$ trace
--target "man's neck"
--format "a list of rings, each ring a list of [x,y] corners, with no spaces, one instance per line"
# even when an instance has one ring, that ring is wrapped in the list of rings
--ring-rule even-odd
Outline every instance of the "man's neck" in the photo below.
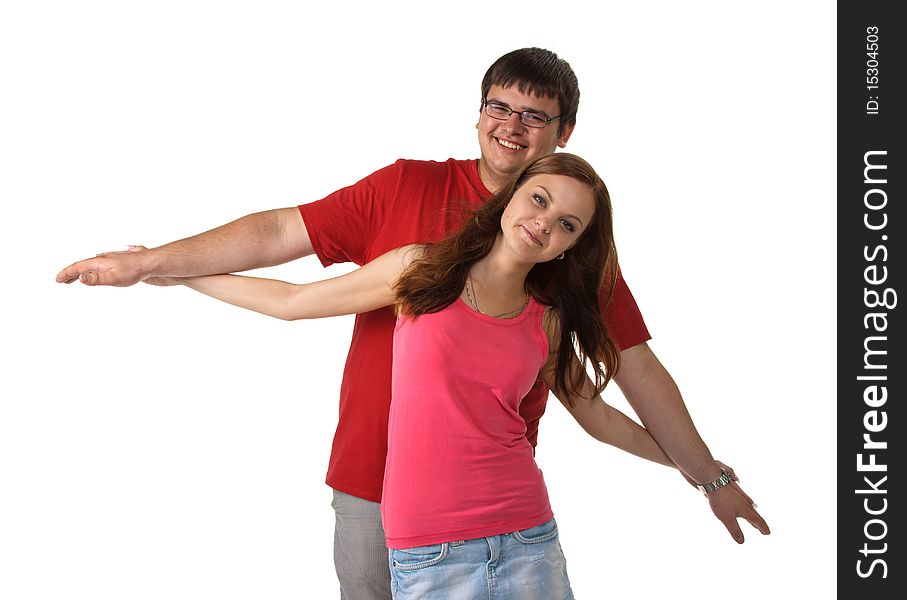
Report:
[[[504,185],[506,177],[504,176],[495,177],[489,169],[483,159],[478,159],[478,171],[480,179],[486,188],[491,194],[495,194]]]

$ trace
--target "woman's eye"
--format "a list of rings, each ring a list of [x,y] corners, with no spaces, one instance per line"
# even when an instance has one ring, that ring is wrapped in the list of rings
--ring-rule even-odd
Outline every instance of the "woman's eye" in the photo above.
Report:
[[[545,199],[538,194],[533,194],[532,197],[535,203],[541,205],[539,206],[544,206],[545,204]]]
[[[567,232],[571,233],[575,231],[575,229],[573,225],[568,221],[561,221],[562,225]]]

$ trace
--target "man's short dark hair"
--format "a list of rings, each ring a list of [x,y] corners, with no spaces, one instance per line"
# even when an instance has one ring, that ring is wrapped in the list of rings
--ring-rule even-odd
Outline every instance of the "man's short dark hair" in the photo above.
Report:
[[[562,117],[559,122],[559,133],[563,131],[564,125],[575,124],[579,100],[579,90],[577,78],[569,64],[551,51],[539,48],[523,48],[504,55],[494,62],[485,74],[482,83],[482,100],[486,99],[492,84],[507,88],[516,85],[519,93],[528,93],[536,96],[558,99]]]

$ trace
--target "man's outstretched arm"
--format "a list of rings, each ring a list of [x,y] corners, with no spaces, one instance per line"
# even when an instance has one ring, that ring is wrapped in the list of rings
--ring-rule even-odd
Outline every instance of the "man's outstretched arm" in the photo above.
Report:
[[[721,476],[720,467],[697,431],[674,380],[645,342],[622,351],[620,369],[615,379],[622,392],[646,428],[670,458],[690,480],[703,485]],[[769,534],[769,529],[763,518],[757,513],[750,498],[735,482],[707,495],[714,514],[725,526],[736,541],[741,544],[745,538],[737,522],[738,517],[744,518],[764,534]]]
[[[251,214],[209,231],[155,248],[130,252],[114,252],[79,261],[63,269],[56,277],[57,282],[68,283],[78,280],[87,285],[130,286],[151,277],[184,277],[237,272],[281,264],[313,253],[312,244],[298,207],[290,207]]]

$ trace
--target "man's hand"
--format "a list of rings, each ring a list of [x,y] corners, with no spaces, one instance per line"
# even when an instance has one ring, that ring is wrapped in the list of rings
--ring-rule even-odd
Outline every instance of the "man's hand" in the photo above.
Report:
[[[56,277],[56,282],[69,284],[77,280],[88,286],[103,285],[125,287],[133,285],[148,277],[150,261],[149,251],[143,246],[129,246],[128,250],[124,251],[102,253],[93,258],[82,260],[71,265],[62,270]]]
[[[756,510],[757,505],[753,501],[751,497],[742,490],[737,483],[739,480],[732,468],[717,460],[714,465],[728,472],[732,479],[732,483],[707,495],[712,510],[715,515],[725,526],[733,538],[739,543],[744,543],[744,537],[737,521],[738,516],[748,521],[764,535],[770,534],[769,527]],[[698,483],[682,471],[680,472],[691,486],[696,487]],[[724,490],[730,490],[730,493],[723,493]]]
[[[736,484],[737,478],[732,469],[714,459],[695,428],[674,380],[645,343],[621,351],[621,368],[615,379],[624,395],[648,431],[688,480],[691,485],[697,485],[690,475],[707,482],[718,471],[715,467],[724,467],[732,477],[733,483],[707,495],[713,512],[738,543],[743,543],[744,537],[736,519],[741,516],[766,535],[770,532],[766,523],[756,511],[752,499]]]
[[[744,543],[744,536],[737,519],[743,518],[764,535],[770,535],[770,530],[766,522],[756,510],[756,505],[751,498],[738,486],[737,479],[731,469],[716,460],[716,463],[724,467],[732,477],[732,483],[706,495],[707,496],[712,512],[724,525],[735,541],[740,544]]]
[[[130,246],[128,251],[103,253],[95,257],[77,262],[62,270],[56,277],[56,282],[69,283],[78,280],[87,285],[130,286],[146,280],[155,285],[164,285],[162,277],[189,277],[239,272],[281,264],[313,253],[313,247],[298,207],[288,207],[251,214],[206,232],[150,249],[140,246]]]

